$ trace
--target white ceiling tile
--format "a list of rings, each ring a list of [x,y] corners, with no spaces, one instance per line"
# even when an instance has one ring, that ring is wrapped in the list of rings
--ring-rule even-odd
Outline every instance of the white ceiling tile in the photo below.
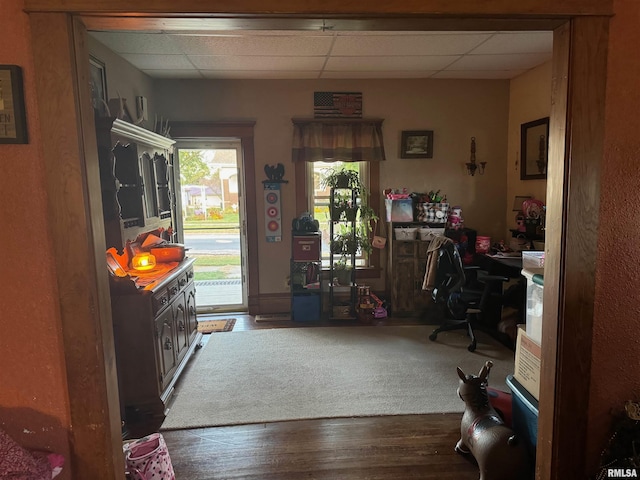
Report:
[[[141,70],[146,74],[153,78],[183,79],[199,79],[203,78],[202,74],[198,70],[194,69],[188,70],[170,69],[166,70],[158,69],[150,69],[146,70]]]
[[[553,43],[553,32],[502,32],[494,35],[484,43],[471,52],[473,54],[502,54],[525,53],[544,53],[552,51]]]
[[[88,33],[116,53],[121,54],[177,54],[181,53],[170,36],[162,33],[137,33],[115,32],[90,32]]]
[[[310,70],[317,70],[321,69],[325,61],[324,57],[282,57],[260,56],[220,56],[198,55],[191,55],[189,58],[197,68],[209,70],[231,70],[242,71],[253,70],[257,71],[276,70],[297,70],[301,71]]]
[[[178,69],[188,70],[193,68],[193,66],[189,61],[185,55],[168,55],[146,54],[123,54],[122,57],[140,70],[155,70]]]
[[[326,71],[381,71],[385,70],[390,71],[396,70],[413,71],[440,70],[460,58],[455,56],[423,56],[419,57],[407,56],[381,56],[379,57],[367,56],[365,57],[332,57],[327,60]]]
[[[446,69],[450,70],[506,70],[529,69],[541,64],[551,59],[552,53],[536,53],[534,54],[520,54],[498,55],[468,55],[461,58]]]
[[[211,79],[315,79],[319,78],[319,71],[266,71],[246,70],[242,71],[228,70],[201,70],[200,72],[204,78]]]
[[[444,70],[434,74],[431,78],[444,79],[510,79],[525,72],[525,70],[491,70],[487,71],[469,70],[452,71],[450,70]]]
[[[226,35],[220,36],[209,36],[177,35],[173,37],[183,52],[192,55],[242,55],[255,56],[259,55],[280,56],[300,56],[309,55],[314,56],[325,55],[329,52],[333,39],[328,36],[278,36],[258,35],[252,36],[239,34],[233,35]]]
[[[512,78],[552,58],[552,32],[392,32],[293,30],[227,30],[223,31],[175,32],[89,32],[92,36],[136,67],[153,77],[164,78],[357,78]]]
[[[429,78],[436,72],[431,70],[416,71],[394,70],[379,70],[375,71],[324,71],[319,78],[332,79],[386,79],[393,78],[397,79],[406,78]]]
[[[406,55],[457,55],[466,53],[490,38],[491,34],[462,34],[457,36],[433,34],[389,36],[373,34],[366,36],[347,36],[341,35],[337,37],[331,53],[338,56],[353,56]]]

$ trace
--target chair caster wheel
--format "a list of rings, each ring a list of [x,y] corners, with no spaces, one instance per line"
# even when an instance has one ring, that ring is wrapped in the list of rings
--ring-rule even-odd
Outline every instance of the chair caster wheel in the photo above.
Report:
[[[429,339],[432,341],[435,341],[437,337],[437,336],[438,335],[433,333],[429,335]]]
[[[467,348],[469,352],[474,352],[476,348],[476,345],[474,344],[470,344]]]

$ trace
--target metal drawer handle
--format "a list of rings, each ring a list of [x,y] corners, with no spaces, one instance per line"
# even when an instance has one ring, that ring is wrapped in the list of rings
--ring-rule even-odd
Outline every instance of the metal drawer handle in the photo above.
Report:
[[[165,340],[164,345],[164,349],[166,350],[170,350],[173,348],[171,340],[168,336]]]

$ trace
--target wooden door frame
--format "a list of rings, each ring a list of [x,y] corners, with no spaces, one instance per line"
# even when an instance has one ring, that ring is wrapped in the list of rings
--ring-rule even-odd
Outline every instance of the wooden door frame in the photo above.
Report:
[[[549,170],[546,267],[543,357],[537,471],[539,480],[584,477],[587,403],[589,388],[599,194],[599,173],[603,152],[608,17],[612,14],[612,1],[584,0],[576,10],[576,1],[545,2],[525,0],[516,4],[503,0],[451,2],[447,0],[393,1],[377,4],[362,1],[354,14],[354,3],[331,0],[301,9],[294,1],[219,1],[217,13],[202,12],[200,1],[188,0],[177,4],[172,1],[113,0],[105,3],[88,0],[24,0],[31,26],[42,149],[48,159],[56,159],[55,166],[47,166],[46,190],[55,222],[51,222],[56,260],[56,276],[61,293],[60,300],[71,415],[72,470],[74,478],[122,478],[119,415],[108,287],[104,273],[104,246],[100,203],[88,193],[99,190],[93,116],[88,91],[85,26],[144,29],[172,25],[178,28],[212,25],[242,25],[251,17],[268,25],[276,14],[275,26],[286,15],[303,24],[306,16],[312,24],[323,16],[353,28],[372,29],[499,30],[555,30]],[[124,12],[144,12],[138,17]],[[180,15],[191,11],[193,19]]]

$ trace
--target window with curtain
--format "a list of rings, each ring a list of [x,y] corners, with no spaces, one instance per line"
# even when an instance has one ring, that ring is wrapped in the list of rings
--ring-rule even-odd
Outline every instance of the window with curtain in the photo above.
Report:
[[[354,162],[353,168],[359,171],[361,179],[370,193],[369,203],[377,210],[379,206],[379,179],[377,162],[385,159],[382,131],[382,120],[377,119],[371,120],[360,119],[354,120],[324,120],[293,120],[294,128],[292,159],[296,164],[296,171],[300,170],[304,172],[305,182],[296,182],[297,198],[304,198],[306,208],[298,204],[298,210],[309,210],[319,222],[323,231],[323,257],[328,257],[329,240],[328,235],[328,194],[318,186],[323,170],[347,162]],[[359,266],[371,266],[372,260],[379,263],[379,252],[375,249],[371,258],[359,257],[357,262]],[[377,172],[371,176],[371,171]]]
[[[293,120],[294,128],[292,158],[293,162],[340,161],[344,162],[363,161],[380,161],[385,159],[382,131],[382,120],[359,120]]]

